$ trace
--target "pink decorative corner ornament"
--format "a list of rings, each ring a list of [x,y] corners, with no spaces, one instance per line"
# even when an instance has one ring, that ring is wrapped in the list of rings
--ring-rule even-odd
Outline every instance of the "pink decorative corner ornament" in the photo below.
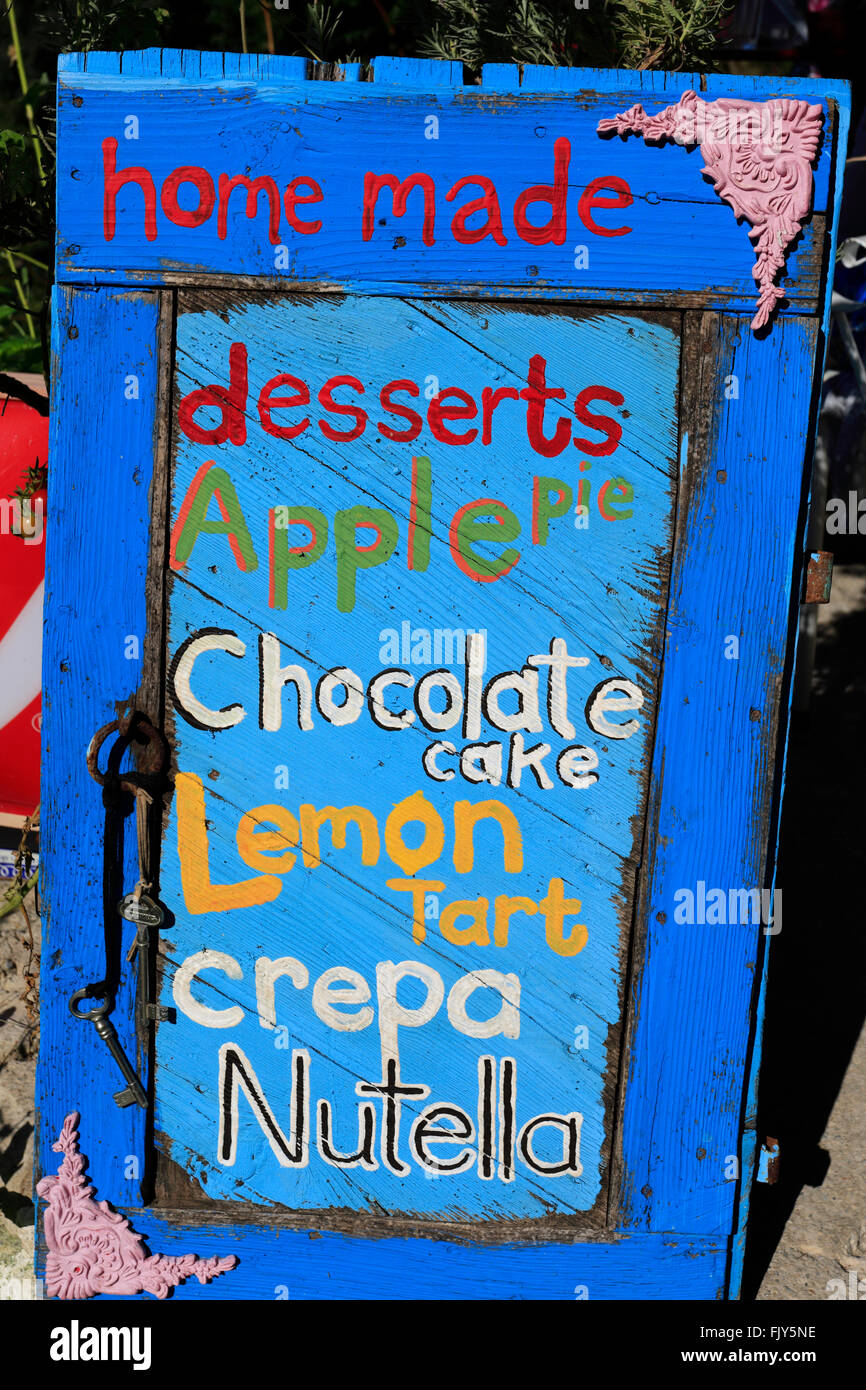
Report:
[[[173,1287],[194,1275],[202,1285],[238,1264],[235,1256],[200,1259],[191,1254],[178,1257],[146,1254],[142,1237],[136,1234],[122,1215],[112,1210],[107,1201],[96,1202],[84,1175],[86,1164],[78,1149],[78,1113],[68,1114],[53,1150],[64,1155],[58,1174],[41,1178],[36,1191],[48,1203],[43,1222],[47,1245],[46,1288],[48,1296],[63,1299],[84,1299],[98,1294],[131,1295],[144,1291],[164,1299]]]
[[[752,330],[763,328],[784,291],[774,283],[777,273],[784,268],[786,254],[809,212],[813,188],[812,163],[817,152],[823,118],[822,106],[791,98],[775,98],[762,103],[726,98],[704,103],[692,89],[682,94],[679,102],[650,117],[639,104],[613,118],[599,121],[597,132],[640,133],[647,142],[669,139],[682,146],[699,145],[706,166],[701,171],[711,177],[716,193],[732,207],[737,217],[744,217],[752,224],[749,235],[755,244],[756,264],[752,272],[760,290]]]

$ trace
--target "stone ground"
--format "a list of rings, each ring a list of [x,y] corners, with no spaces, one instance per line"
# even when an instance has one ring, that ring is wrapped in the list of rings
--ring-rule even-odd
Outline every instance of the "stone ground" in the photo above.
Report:
[[[757,1300],[785,1300],[866,1299],[866,1175],[863,1168],[866,1151],[866,1032],[862,1033],[820,1143],[830,1158],[826,1176],[820,1186],[803,1186],[759,1290]]]
[[[866,1296],[866,918],[866,830],[863,807],[866,772],[866,565],[847,564],[836,566],[830,604],[819,609],[818,637],[810,711],[793,718],[781,830],[779,880],[783,895],[782,931],[772,939],[758,1120],[759,1134],[780,1140],[780,1175],[777,1185],[754,1187],[742,1297],[763,1300],[822,1300]]]
[[[811,711],[797,717],[792,728],[778,878],[783,892],[782,931],[773,938],[759,1112],[759,1132],[781,1141],[780,1182],[754,1188],[743,1287],[743,1299],[794,1301],[866,1296],[866,937],[863,906],[866,860],[862,805],[866,768],[866,565],[837,567],[831,604],[821,610]],[[38,1037],[22,997],[30,953],[28,915],[38,962],[39,928],[31,893],[26,908],[0,919],[0,1299],[11,1279],[31,1280],[33,1254],[32,1153],[35,1059]],[[29,1282],[14,1291],[34,1296]]]
[[[26,1281],[23,1287],[13,1285],[10,1292],[33,1294],[33,1193],[32,1189],[35,1061],[38,1044],[38,1028],[28,1017],[24,977],[30,957],[30,925],[33,933],[35,970],[38,974],[39,926],[31,892],[24,907],[0,919],[0,1298],[4,1297],[4,1286],[15,1280]]]

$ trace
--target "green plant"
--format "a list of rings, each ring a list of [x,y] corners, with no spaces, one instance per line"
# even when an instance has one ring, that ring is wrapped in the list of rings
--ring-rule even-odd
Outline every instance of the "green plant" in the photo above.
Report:
[[[82,51],[103,47],[126,48],[155,41],[169,12],[138,0],[57,0],[36,10],[28,9],[26,38],[21,34],[21,0],[4,0],[2,20],[8,27],[10,63],[17,89],[3,104],[3,123],[0,127],[0,373],[32,372],[48,374],[48,302],[51,286],[50,261],[54,237],[55,124],[54,109],[54,77],[43,71],[33,81],[28,75],[29,59],[25,51],[54,67],[57,53],[63,49]],[[0,389],[20,397],[44,412],[44,398],[37,397],[3,374]]]
[[[672,71],[703,68],[710,63],[713,51],[717,49],[720,29],[732,9],[731,0],[616,0],[612,17],[617,27],[622,67],[641,69],[657,67]]]
[[[732,0],[590,0],[582,6],[571,0],[428,0],[428,31],[420,37],[419,51],[429,56],[461,61],[476,75],[484,63],[497,62],[550,65],[680,69],[705,67],[718,44],[720,27],[732,8]]]

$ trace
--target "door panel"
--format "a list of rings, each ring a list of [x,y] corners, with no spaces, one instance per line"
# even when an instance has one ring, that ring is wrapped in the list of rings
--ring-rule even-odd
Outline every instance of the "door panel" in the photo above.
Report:
[[[606,1217],[626,967],[651,755],[676,494],[679,317],[429,301],[182,294],[177,321],[167,653],[177,780],[163,847],[162,896],[175,918],[162,935],[162,1000],[177,1016],[157,1030],[156,1141],[214,1199],[307,1211],[399,1214],[437,1221],[485,1222],[556,1216],[600,1226]]]

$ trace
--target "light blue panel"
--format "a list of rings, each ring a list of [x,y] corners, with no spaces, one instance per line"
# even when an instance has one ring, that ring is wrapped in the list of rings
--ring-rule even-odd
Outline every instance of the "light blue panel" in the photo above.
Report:
[[[387,886],[404,875],[383,850],[376,866],[360,864],[357,828],[341,851],[323,831],[324,864],[291,869],[276,900],[254,909],[196,914],[186,911],[178,861],[176,799],[165,838],[162,893],[173,914],[163,1000],[170,1005],[176,967],[201,949],[226,952],[240,964],[243,981],[207,971],[192,994],[211,1008],[242,1007],[243,1021],[226,1030],[184,1017],[159,1030],[156,1127],[214,1197],[281,1202],[293,1208],[378,1207],[421,1214],[525,1216],[589,1210],[600,1194],[612,1133],[610,1105],[616,1074],[624,949],[643,814],[642,788],[649,759],[674,499],[679,343],[675,323],[613,314],[536,314],[503,306],[324,299],[255,302],[220,313],[180,313],[177,337],[177,396],[215,381],[227,385],[231,344],[249,347],[245,444],[192,442],[178,429],[172,507],[173,528],[199,470],[210,461],[229,472],[250,529],[259,567],[239,570],[224,535],[202,535],[172,584],[168,659],[193,633],[216,627],[236,632],[247,648],[241,661],[217,651],[197,658],[194,696],[214,710],[240,701],[249,713],[235,727],[215,732],[194,728],[179,712],[175,725],[178,770],[198,777],[206,790],[211,879],[222,884],[250,877],[234,844],[240,815],[259,805],[365,806],[383,830],[392,806],[420,790],[446,826],[445,849],[417,877],[438,881],[440,903],[485,897],[491,905],[498,894],[518,894],[540,903],[554,878],[582,905],[577,918],[590,934],[584,950],[568,957],[547,946],[541,917],[515,917],[507,946],[454,944],[429,920],[425,942],[413,941],[407,896]],[[327,969],[344,964],[374,983],[378,963],[417,961],[438,971],[449,993],[467,973],[493,969],[517,977],[522,997],[520,1038],[469,1038],[450,1025],[443,1008],[429,1024],[401,1032],[401,1078],[432,1087],[430,1101],[455,1102],[475,1118],[479,1110],[478,1064],[484,1056],[516,1061],[517,1128],[544,1112],[583,1115],[580,1175],[538,1176],[519,1164],[514,1182],[479,1179],[476,1168],[427,1181],[420,1162],[405,1176],[330,1167],[312,1150],[308,1166],[280,1168],[244,1099],[236,1165],[217,1162],[219,1045],[230,1041],[242,1049],[288,1134],[291,1048],[309,1050],[312,1094],[334,1103],[337,1149],[357,1147],[356,1082],[381,1079],[379,1022],[351,1034],[325,1026],[310,1008],[311,985]],[[282,662],[300,663],[315,682],[325,671],[346,666],[366,683],[382,668],[402,666],[417,680],[435,666],[465,680],[459,656],[402,648],[407,633],[475,630],[487,634],[486,682],[562,640],[586,664],[568,674],[570,738],[553,730],[547,715],[525,742],[549,744],[553,786],[542,791],[528,771],[517,788],[428,778],[421,757],[435,738],[471,743],[458,727],[435,735],[419,725],[386,733],[364,712],[350,727],[334,727],[314,710],[314,729],[299,731],[289,690],[279,733],[258,727],[257,639],[261,629],[280,636]],[[552,439],[559,419],[575,424],[554,458],[531,451],[524,400],[505,400],[491,418],[490,443],[445,444],[424,429],[410,444],[387,441],[376,424],[405,425],[376,402],[387,381],[418,382],[416,404],[457,383],[478,403],[484,387],[526,389],[529,359],[541,352],[549,385],[567,394],[548,414],[544,434]],[[358,377],[369,416],[364,433],[350,443],[329,443],[318,425],[321,410],[282,412],[277,419],[312,421],[293,446],[262,431],[255,402],[275,371],[291,372],[317,390],[336,373]],[[473,498],[501,499],[519,519],[519,563],[495,583],[475,583],[455,564],[449,534],[454,515]],[[334,513],[357,504],[386,509],[399,520],[400,540],[388,564],[358,574],[355,608],[338,612],[333,535]],[[329,547],[315,565],[290,573],[287,609],[269,607],[268,511],[280,505],[315,507],[329,518]],[[504,873],[501,831],[491,822],[476,833],[476,867],[458,874],[453,863],[454,802],[497,799],[516,816],[523,838],[523,872]],[[631,738],[601,736],[588,725],[585,706],[599,684],[614,675],[636,683],[647,700]],[[406,543],[412,457],[432,458],[433,534],[429,570],[408,571]],[[276,1020],[290,1036],[263,1030],[256,1016],[254,970],[260,957],[297,957],[309,972],[309,990],[278,984]],[[547,544],[532,543],[533,476],[559,479],[573,492],[568,514],[551,522]],[[606,429],[579,426],[570,410],[576,394],[593,385],[621,394],[590,407],[623,433],[610,456],[592,456]],[[582,790],[564,785],[552,767],[563,748],[588,745],[599,755],[598,781]],[[631,516],[605,521],[597,504],[605,480],[614,477],[634,487]],[[576,527],[580,479],[592,485],[588,528]],[[491,991],[469,1007],[477,1020],[494,1016],[500,997]],[[488,721],[481,741],[509,740]],[[540,1146],[543,1162],[555,1162],[556,1145]],[[201,411],[198,426],[216,423],[217,412]],[[330,415],[333,429],[353,423]]]

